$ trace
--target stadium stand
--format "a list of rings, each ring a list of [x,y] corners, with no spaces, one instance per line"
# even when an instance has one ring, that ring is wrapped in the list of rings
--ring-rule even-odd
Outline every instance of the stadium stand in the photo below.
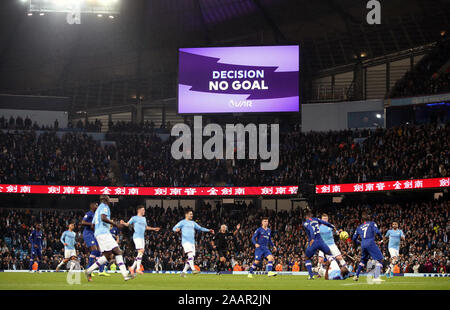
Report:
[[[298,129],[283,133],[280,137],[280,156],[279,168],[275,171],[260,171],[258,160],[210,160],[178,161],[172,158],[170,150],[173,139],[162,141],[156,134],[120,133],[109,133],[107,139],[116,142],[116,146],[108,145],[103,147],[86,134],[66,133],[60,139],[53,130],[37,136],[34,131],[0,133],[0,139],[3,150],[0,156],[1,167],[0,178],[2,183],[43,184],[60,184],[110,185],[113,177],[109,162],[117,157],[122,176],[115,176],[126,184],[136,186],[195,186],[224,184],[238,186],[308,184],[324,184],[375,181],[398,179],[446,177],[450,171],[448,138],[450,134],[450,126],[446,124],[425,124],[421,125],[406,125],[388,129],[366,130],[352,130],[322,133],[313,132],[301,133]]]
[[[397,81],[390,94],[390,98],[441,93],[450,91],[450,65],[448,61],[450,60],[450,38],[446,38],[441,41],[438,41],[435,47],[414,66],[413,70],[407,72],[403,78]]]

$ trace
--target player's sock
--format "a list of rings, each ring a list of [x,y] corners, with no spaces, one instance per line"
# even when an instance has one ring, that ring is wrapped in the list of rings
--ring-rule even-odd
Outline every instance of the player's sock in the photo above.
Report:
[[[137,264],[137,260],[135,260],[133,264],[130,268],[132,269],[136,269]]]
[[[118,268],[119,266],[120,271],[125,278],[128,274],[128,272],[125,265],[123,261],[123,257],[122,255],[118,255],[115,257]]]
[[[182,272],[185,273],[187,272],[190,267],[189,263],[187,262],[186,261],[185,266]]]
[[[266,267],[266,271],[272,271],[273,267],[273,261],[268,261],[268,263]]]
[[[191,270],[195,270],[194,261],[194,257],[190,252],[188,255],[188,262],[191,269]]]
[[[90,255],[89,256],[87,269],[88,268],[94,263],[96,259],[96,255],[92,253],[95,251],[91,251]]]
[[[59,269],[65,264],[64,260],[62,261],[58,264],[57,269]]]
[[[32,269],[32,268],[34,261],[33,259],[30,259],[29,268],[30,272]]]
[[[98,259],[97,259],[95,263],[87,269],[88,274],[90,274],[95,270],[102,266],[103,265],[108,261],[105,256],[103,256]]]
[[[364,269],[365,265],[364,263],[359,263],[356,274],[357,277],[359,277],[359,275],[362,269],[363,267]]]
[[[253,273],[254,271],[255,268],[256,270],[256,265],[254,264],[253,263],[249,270],[249,273]]]
[[[138,253],[138,254],[136,258],[136,266],[137,270],[140,270],[141,265],[142,261],[143,253]]]
[[[105,267],[106,267],[108,262],[106,262],[106,263],[101,265],[99,268],[99,273],[101,273],[105,271]],[[100,252],[98,252],[99,254],[100,257]]]
[[[306,260],[305,265],[307,269],[310,276],[311,277],[313,276],[312,267],[312,265],[311,260],[307,259],[309,260]]]

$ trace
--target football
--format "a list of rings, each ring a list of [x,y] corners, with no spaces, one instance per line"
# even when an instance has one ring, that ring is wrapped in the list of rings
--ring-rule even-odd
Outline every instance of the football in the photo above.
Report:
[[[345,231],[342,231],[339,236],[341,240],[347,240],[349,238],[349,234]]]

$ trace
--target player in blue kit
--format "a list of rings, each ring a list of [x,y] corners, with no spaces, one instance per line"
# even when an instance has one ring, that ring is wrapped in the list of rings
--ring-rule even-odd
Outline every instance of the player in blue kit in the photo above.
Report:
[[[88,265],[86,269],[90,267],[95,261],[101,257],[101,253],[100,253],[97,241],[94,235],[94,227],[93,220],[95,212],[98,208],[98,204],[92,201],[89,206],[91,210],[87,212],[83,218],[81,223],[84,227],[83,234],[83,239],[90,252],[88,261]],[[104,270],[104,264],[99,269],[99,274],[97,275],[104,276],[110,276]],[[94,276],[94,273],[91,274]]]
[[[361,251],[362,253],[360,262],[357,269],[356,275],[354,277],[355,282],[359,279],[359,275],[363,267],[365,267],[369,257],[371,257],[378,262],[375,265],[374,279],[372,280],[375,282],[380,282],[385,281],[380,278],[381,269],[383,266],[383,256],[380,250],[375,241],[376,234],[382,239],[382,235],[377,226],[374,222],[368,220],[370,219],[369,214],[363,213],[362,218],[363,223],[357,228],[352,238],[353,242],[357,244],[359,243],[358,237],[361,237]]]
[[[188,258],[184,268],[181,274],[182,277],[185,277],[187,272],[190,267],[194,275],[200,272],[195,269],[194,263],[195,251],[195,231],[209,232],[214,234],[214,230],[205,228],[202,227],[192,220],[193,218],[193,210],[187,209],[185,213],[185,219],[177,223],[173,228],[174,232],[181,232],[182,236],[182,245],[185,253],[187,254]]]
[[[311,259],[319,249],[321,251],[326,255],[332,255],[329,247],[323,240],[320,233],[320,223],[331,228],[334,230],[336,228],[331,224],[318,218],[312,217],[312,212],[307,211],[305,215],[305,221],[303,225],[306,231],[308,238],[307,248],[305,254],[307,258],[305,265],[308,271],[309,276],[307,280],[313,280],[314,278],[312,267]]]
[[[386,238],[389,237],[388,248],[389,253],[391,258],[391,262],[386,272],[386,276],[388,277],[393,276],[393,267],[396,263],[399,255],[400,245],[401,239],[405,240],[405,236],[402,230],[398,229],[399,226],[397,222],[393,222],[392,225],[392,229],[388,230],[386,234],[385,235]]]
[[[148,230],[154,231],[158,231],[161,229],[158,227],[151,227],[147,225],[147,221],[145,217],[144,218],[145,212],[145,208],[142,204],[137,207],[137,215],[132,217],[127,223],[121,220],[121,224],[127,227],[132,225],[134,229],[133,239],[135,247],[138,252],[137,256],[134,263],[128,270],[133,274],[135,270],[140,274],[144,273],[140,269],[142,261],[142,258],[144,254],[145,242],[145,232]]]
[[[76,260],[77,256],[75,247],[76,239],[76,233],[73,231],[75,226],[73,223],[69,223],[68,230],[64,231],[61,237],[60,241],[63,243],[64,247],[64,258],[56,268],[56,271],[59,271],[60,268],[70,260]],[[74,264],[71,265],[74,266]]]
[[[88,281],[92,281],[91,275],[94,270],[107,263],[112,257],[114,255],[118,267],[123,276],[124,280],[127,281],[134,278],[134,275],[129,274],[123,261],[122,251],[113,237],[110,232],[111,225],[120,228],[124,226],[111,220],[111,213],[109,205],[110,203],[110,198],[106,195],[100,195],[100,204],[94,214],[94,218],[93,222],[95,226],[94,235],[97,240],[102,256],[91,266],[84,271]]]
[[[39,270],[39,267],[40,261],[42,257],[42,237],[41,224],[37,223],[39,224],[36,224],[35,228],[31,233],[29,239],[29,240],[31,244],[31,253],[29,267],[29,272],[33,272],[32,268],[35,260],[37,262],[38,266],[37,270]]]
[[[255,260],[252,266],[250,267],[248,277],[252,279],[254,270],[259,266],[261,261],[265,258],[268,260],[266,271],[268,271],[268,276],[276,276],[277,274],[272,271],[273,267],[274,257],[269,249],[269,245],[275,253],[276,248],[271,239],[271,229],[267,227],[269,222],[267,217],[262,219],[262,225],[255,232],[252,237],[252,242],[255,246]]]

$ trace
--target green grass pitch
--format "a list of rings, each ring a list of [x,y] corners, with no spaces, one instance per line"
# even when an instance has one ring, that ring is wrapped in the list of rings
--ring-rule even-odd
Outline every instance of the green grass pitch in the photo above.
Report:
[[[208,274],[188,275],[184,279],[178,274],[148,274],[138,275],[136,279],[125,282],[120,274],[112,274],[109,278],[96,276],[88,284],[84,274],[80,274],[81,283],[71,285],[66,282],[67,273],[0,273],[0,290],[130,290],[319,290],[323,289],[332,290],[450,290],[450,278],[398,277],[391,278],[380,284],[368,284],[365,277],[361,277],[358,282],[349,279],[341,281],[327,281],[323,279],[307,280],[307,276],[298,276],[280,275],[270,278],[265,275],[256,275],[251,279],[244,275],[214,275]]]

